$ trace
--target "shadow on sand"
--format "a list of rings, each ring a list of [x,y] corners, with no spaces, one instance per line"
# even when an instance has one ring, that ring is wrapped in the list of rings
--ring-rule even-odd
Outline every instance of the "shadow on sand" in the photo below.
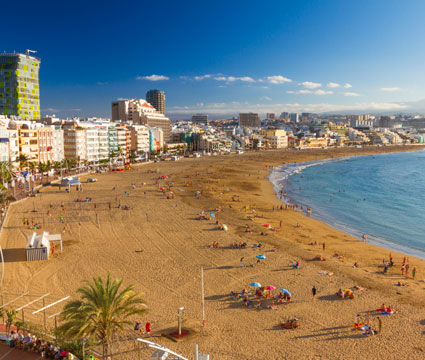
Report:
[[[5,263],[10,262],[19,262],[26,261],[26,257],[25,250],[24,248],[11,248],[9,249],[3,249],[3,251],[4,259]]]

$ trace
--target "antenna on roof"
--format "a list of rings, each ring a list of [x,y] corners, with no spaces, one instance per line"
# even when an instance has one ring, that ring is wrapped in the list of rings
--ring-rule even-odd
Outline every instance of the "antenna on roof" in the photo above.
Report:
[[[26,55],[28,55],[29,57],[30,53],[36,53],[38,52],[33,50],[27,49],[26,50]]]

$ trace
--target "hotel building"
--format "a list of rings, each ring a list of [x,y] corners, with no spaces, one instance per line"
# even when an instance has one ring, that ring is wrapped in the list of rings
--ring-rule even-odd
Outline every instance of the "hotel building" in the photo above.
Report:
[[[22,119],[40,119],[40,104],[39,81],[39,77],[40,59],[32,56],[18,53],[5,53],[0,55],[0,114],[10,116],[15,116]]]
[[[165,114],[165,92],[161,90],[155,89],[153,90],[149,90],[146,94],[146,101],[152,105],[159,113],[164,114]]]

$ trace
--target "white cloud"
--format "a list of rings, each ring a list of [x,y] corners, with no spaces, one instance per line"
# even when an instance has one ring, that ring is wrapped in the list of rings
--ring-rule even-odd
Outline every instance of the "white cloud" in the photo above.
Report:
[[[212,75],[208,74],[201,76],[196,76],[195,75],[194,80],[198,80],[198,81],[200,80],[207,79],[212,77]]]
[[[271,98],[267,96],[264,96],[259,99],[261,100],[272,101],[272,98]]]
[[[314,91],[314,94],[317,95],[328,95],[333,94],[333,91],[319,90]]]
[[[140,76],[136,77],[137,80],[141,80],[156,81],[169,80],[170,78],[166,76],[162,75],[158,75],[152,74],[154,75],[146,76]]]
[[[309,95],[307,94],[316,95],[329,95],[333,94],[333,91],[327,90],[323,90],[321,89],[317,90],[313,90],[301,89],[303,90],[295,91],[287,91],[288,94],[294,94]]]
[[[385,88],[381,88],[380,90],[386,92],[390,92],[399,91],[402,89],[399,87],[383,87]]]
[[[329,82],[327,85],[327,87],[332,88],[336,88],[340,87],[340,84],[332,82]]]
[[[107,82],[103,82],[99,81],[98,80],[97,85],[104,86],[102,85],[106,85],[109,83]]]
[[[273,75],[275,76],[270,76],[266,77],[267,81],[272,84],[283,84],[287,82],[292,82],[292,80],[281,75]]]
[[[322,86],[322,84],[320,83],[316,83],[308,81],[304,81],[306,82],[302,82],[300,85],[304,86],[305,88],[312,89],[318,88]]]
[[[344,83],[344,88],[348,89],[353,87],[352,86],[352,85],[348,83],[346,83],[345,85]]]
[[[44,109],[43,107],[42,111],[45,112],[54,112],[58,113],[65,112],[80,112],[83,111],[79,108],[67,109],[49,108]]]
[[[245,76],[245,77],[224,76],[223,76],[221,76],[213,78],[218,81],[235,82],[235,81],[250,82],[255,82],[255,80],[253,78]]]
[[[353,92],[344,92],[343,95],[349,97],[354,97],[361,96],[360,94]]]

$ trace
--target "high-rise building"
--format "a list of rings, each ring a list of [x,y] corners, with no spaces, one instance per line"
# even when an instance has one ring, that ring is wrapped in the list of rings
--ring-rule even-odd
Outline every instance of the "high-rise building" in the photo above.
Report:
[[[259,118],[258,113],[240,113],[239,116],[239,125],[242,127],[259,127],[261,124],[261,122]]]
[[[297,113],[291,113],[289,114],[290,122],[294,123],[298,123],[299,121],[299,114]]]
[[[4,53],[0,55],[0,114],[11,116],[15,116],[24,119],[40,119],[40,104],[39,81],[39,75],[40,59],[33,56],[17,53]]]
[[[285,120],[287,120],[289,117],[289,113],[287,112],[282,112],[280,116],[280,119]]]
[[[269,120],[275,120],[275,113],[267,113],[266,118]]]
[[[208,115],[197,114],[192,116],[192,123],[197,124],[202,124],[207,125],[208,123]]]
[[[157,111],[163,114],[165,114],[165,92],[161,90],[155,89],[153,90],[149,90],[146,94],[146,101],[152,105]]]

